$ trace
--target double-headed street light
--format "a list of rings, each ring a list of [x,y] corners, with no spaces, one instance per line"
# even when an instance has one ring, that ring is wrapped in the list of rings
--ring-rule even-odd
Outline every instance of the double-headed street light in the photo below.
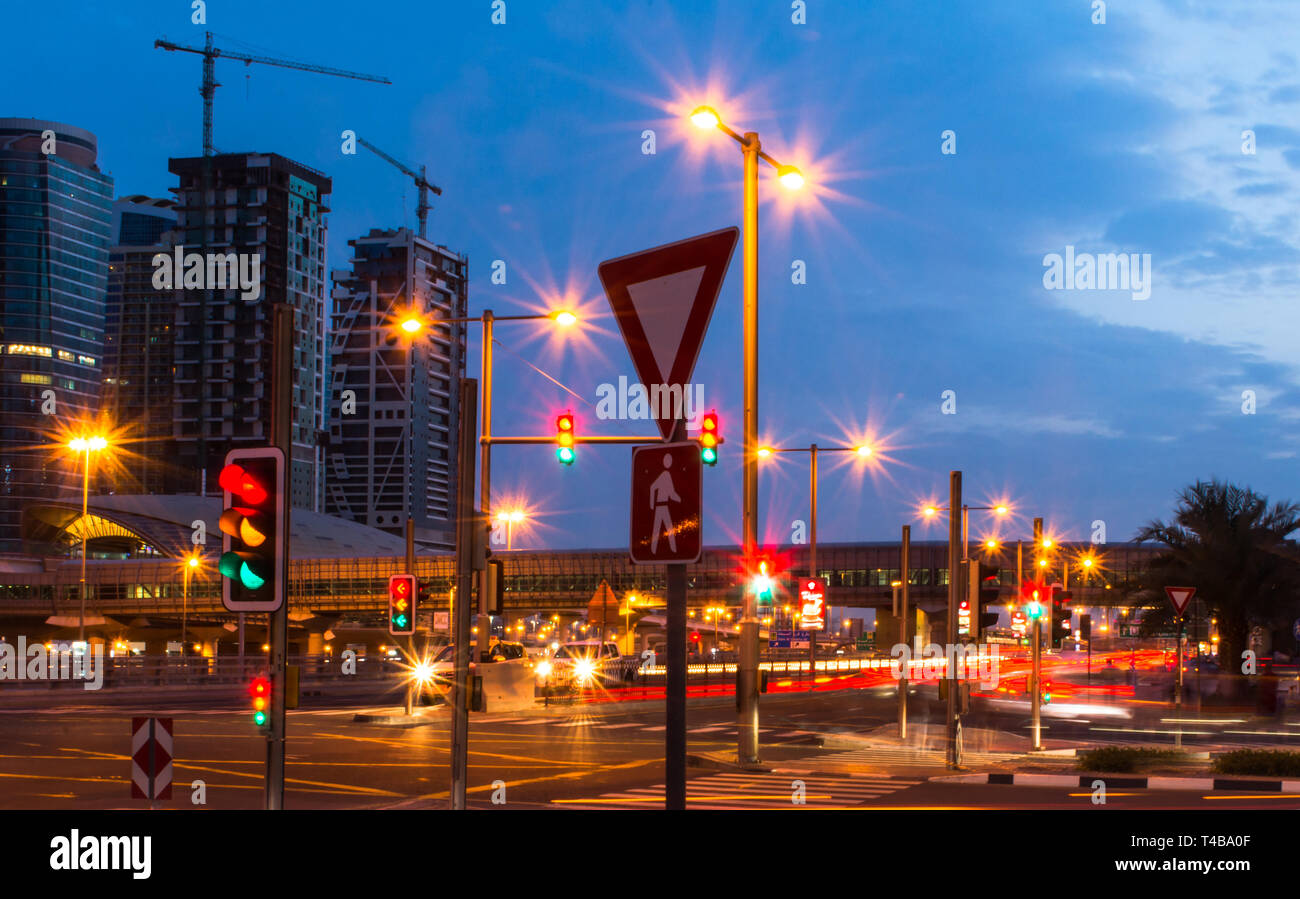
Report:
[[[186,656],[187,633],[188,584],[192,573],[196,573],[201,563],[201,556],[197,549],[182,559],[183,585],[183,608],[182,619],[181,652],[182,657]]]
[[[87,551],[89,534],[88,511],[88,490],[90,477],[92,454],[105,451],[109,445],[107,439],[101,435],[90,435],[73,438],[67,443],[67,448],[84,456],[83,481],[83,505],[80,526],[82,542],[82,557],[80,586],[79,642],[83,644],[84,651],[85,636],[86,572]]]
[[[480,439],[480,515],[491,516],[490,475],[493,349],[493,325],[499,321],[534,321],[551,320],[561,327],[570,327],[578,322],[577,314],[565,308],[546,313],[500,316],[494,316],[491,310],[484,310],[480,316],[470,317],[438,318],[428,322],[417,310],[406,313],[397,324],[409,336],[414,339],[429,325],[481,323],[483,339],[480,391],[481,395]],[[489,627],[479,628],[479,654],[485,656],[489,643]],[[484,611],[487,598],[486,580],[487,574],[485,569],[480,575],[480,616]]]
[[[742,555],[750,563],[757,552],[758,536],[757,468],[758,428],[758,161],[763,160],[775,169],[780,183],[788,189],[798,189],[805,183],[802,173],[793,166],[782,164],[764,152],[757,132],[738,133],[724,123],[716,110],[709,106],[698,106],[690,115],[691,122],[699,128],[720,130],[739,144],[743,155],[742,253],[743,285],[742,333],[743,337],[742,538]],[[745,593],[740,626],[741,648],[737,682],[738,716],[738,762],[747,765],[758,764],[758,631],[757,606],[752,595]]]
[[[522,522],[527,518],[526,513],[521,510],[516,509],[509,512],[502,511],[497,514],[496,520],[505,525],[507,537],[507,551],[512,550],[512,534],[514,525]]]

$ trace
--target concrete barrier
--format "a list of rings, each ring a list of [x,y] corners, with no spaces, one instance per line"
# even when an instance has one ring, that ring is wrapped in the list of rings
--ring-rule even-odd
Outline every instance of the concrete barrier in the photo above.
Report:
[[[512,660],[477,666],[476,671],[483,679],[484,712],[516,711],[530,709],[536,706],[534,671],[524,660]]]

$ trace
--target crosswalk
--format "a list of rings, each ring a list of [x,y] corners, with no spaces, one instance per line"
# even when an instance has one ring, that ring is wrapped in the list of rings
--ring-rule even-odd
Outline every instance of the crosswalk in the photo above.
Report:
[[[471,724],[475,726],[586,728],[596,731],[628,731],[632,729],[636,732],[659,736],[663,734],[666,728],[664,724],[652,724],[644,722],[608,721],[595,717],[578,715],[564,718],[540,717],[502,717],[488,716],[471,718]],[[735,723],[701,725],[688,729],[688,734],[696,738],[725,740],[735,737],[738,729]],[[810,732],[788,728],[759,728],[760,740],[771,742],[789,742],[806,740],[814,735]]]
[[[943,751],[882,747],[869,747],[785,762],[779,770],[789,774],[831,772],[860,771],[864,769],[894,766],[937,767],[946,765],[946,758]],[[1004,753],[963,751],[962,763],[969,766],[994,765],[1020,759],[1024,756],[1018,753]]]
[[[824,809],[861,807],[890,794],[918,784],[921,780],[878,776],[792,775],[773,771],[769,772],[727,772],[691,778],[686,785],[686,806],[688,810],[745,810]],[[562,808],[597,810],[663,809],[665,786],[660,784],[648,787],[608,793],[593,798],[553,800],[551,805]]]

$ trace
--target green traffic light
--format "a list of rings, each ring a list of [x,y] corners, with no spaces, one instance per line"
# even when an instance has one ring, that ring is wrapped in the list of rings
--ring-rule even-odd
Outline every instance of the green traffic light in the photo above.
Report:
[[[246,589],[253,590],[259,589],[265,584],[266,580],[255,573],[248,563],[244,562],[241,566],[239,575],[241,583]]]
[[[704,447],[701,452],[702,461],[708,465],[714,465],[717,461],[717,450],[711,447]]]
[[[570,447],[561,447],[557,449],[557,458],[563,465],[571,465],[574,461],[576,457],[574,450]]]
[[[393,618],[394,625],[399,628],[405,628],[407,625],[407,618],[403,613]]]
[[[266,722],[266,714],[262,711],[257,711],[254,715],[254,721],[257,726],[263,726]]]

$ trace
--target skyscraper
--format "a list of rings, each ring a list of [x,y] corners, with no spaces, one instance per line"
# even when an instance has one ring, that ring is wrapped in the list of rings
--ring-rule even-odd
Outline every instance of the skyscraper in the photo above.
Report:
[[[165,493],[194,490],[193,481],[175,470],[171,452],[175,315],[174,294],[154,288],[155,256],[172,252],[172,232],[178,222],[173,200],[134,195],[118,199],[113,205],[113,245],[110,249],[105,331],[103,408],[128,441],[129,452],[122,454],[115,485],[119,492]]]
[[[406,518],[413,518],[417,543],[430,548],[454,547],[456,461],[454,448],[459,419],[457,400],[465,362],[465,325],[439,324],[437,320],[467,316],[467,259],[402,229],[373,231],[348,243],[354,248],[351,271],[334,272],[328,462],[325,512],[398,534],[404,533]],[[414,314],[425,326],[414,335],[401,329],[400,322]]]
[[[320,172],[276,154],[246,153],[170,160],[169,170],[177,176],[177,254],[201,256],[196,279],[174,271],[176,304],[175,335],[174,435],[180,464],[193,473],[193,490],[216,491],[216,477],[226,452],[235,447],[266,444],[270,439],[273,304],[287,304],[295,310],[294,323],[290,489],[293,506],[319,511],[321,499],[326,377],[326,334],[325,261],[327,233],[325,200],[331,190],[331,180]],[[212,280],[226,258],[241,267],[252,258],[258,259],[259,290],[251,297],[237,285]]]
[[[69,465],[48,449],[32,449],[52,444],[56,431],[97,416],[101,382],[105,300],[113,180],[97,168],[97,139],[89,131],[56,122],[17,118],[0,118],[0,551],[21,551],[21,509],[34,498],[48,499],[53,490],[79,482]]]

